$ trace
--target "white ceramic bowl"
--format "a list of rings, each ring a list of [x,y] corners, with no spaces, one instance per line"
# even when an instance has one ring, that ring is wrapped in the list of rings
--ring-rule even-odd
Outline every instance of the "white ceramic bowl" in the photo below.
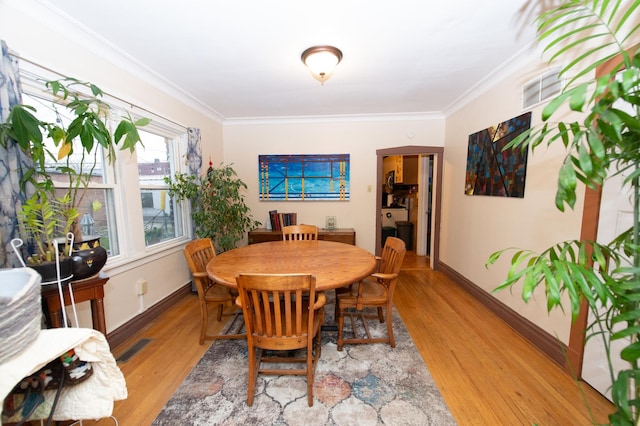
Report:
[[[27,348],[38,337],[42,324],[42,311],[40,289],[41,276],[31,268],[15,268],[13,269],[0,269],[0,363],[4,362]]]

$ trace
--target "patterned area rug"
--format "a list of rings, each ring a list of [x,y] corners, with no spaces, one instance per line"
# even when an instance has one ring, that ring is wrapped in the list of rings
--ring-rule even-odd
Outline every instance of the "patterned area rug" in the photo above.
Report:
[[[397,348],[392,348],[387,344],[345,345],[342,352],[336,350],[337,331],[322,331],[323,344],[314,382],[314,406],[308,407],[306,392],[306,378],[302,376],[259,376],[253,406],[246,406],[248,368],[246,340],[216,340],[177,390],[154,421],[153,425],[396,425],[456,425],[454,420],[402,321],[394,308],[393,322]],[[386,334],[386,325],[370,320],[369,325],[372,334]],[[325,308],[327,323],[333,322],[333,304]]]

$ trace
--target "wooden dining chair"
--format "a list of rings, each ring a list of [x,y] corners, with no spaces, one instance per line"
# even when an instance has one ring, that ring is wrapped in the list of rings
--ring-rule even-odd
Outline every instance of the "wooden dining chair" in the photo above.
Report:
[[[290,225],[282,228],[283,240],[318,240],[318,230],[317,226],[313,225]]]
[[[315,291],[315,276],[308,274],[274,275],[259,274],[240,274],[236,277],[239,293],[237,303],[242,307],[247,331],[248,353],[248,384],[247,405],[252,406],[258,374],[279,375],[306,375],[307,383],[308,405],[313,406],[313,383],[315,371],[321,351],[321,341],[320,328],[324,320],[324,307],[326,300],[324,293]],[[296,356],[289,351],[305,349],[304,357]],[[286,367],[282,364],[301,363],[306,365],[300,368]]]
[[[197,290],[200,305],[201,319],[201,328],[199,344],[202,345],[205,339],[217,339],[244,338],[246,334],[238,332],[243,325],[237,320],[241,313],[240,309],[235,309],[234,313],[224,314],[224,308],[225,304],[230,304],[235,307],[233,303],[237,293],[233,294],[228,288],[213,282],[208,276],[206,269],[207,264],[216,254],[212,241],[208,238],[200,238],[187,243],[183,250]],[[218,307],[217,316],[217,321],[221,321],[223,316],[232,316],[229,325],[223,333],[212,335],[206,333],[208,325],[208,314],[209,304]],[[237,333],[228,333],[227,331],[236,324]]]
[[[338,324],[337,350],[341,351],[344,344],[375,343],[389,343],[391,347],[395,347],[392,325],[392,307],[393,295],[406,250],[404,241],[395,237],[388,237],[381,256],[377,257],[378,261],[377,271],[367,278],[341,291],[336,291],[336,309]],[[387,337],[372,337],[366,320],[374,318],[378,319],[381,323],[385,322],[385,316],[382,309],[386,307]],[[343,330],[345,316],[349,317],[352,328],[353,338],[344,339]],[[356,319],[361,321],[366,337],[359,337],[356,328]],[[363,312],[367,308],[373,308],[377,309],[377,314]]]

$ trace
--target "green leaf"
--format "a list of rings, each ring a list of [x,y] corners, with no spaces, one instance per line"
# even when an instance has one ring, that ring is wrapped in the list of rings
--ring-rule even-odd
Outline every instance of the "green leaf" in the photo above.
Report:
[[[564,211],[564,204],[567,203],[572,209],[575,204],[576,199],[575,198],[576,176],[570,156],[565,158],[565,159],[559,173],[558,182],[558,188],[556,194],[556,206],[560,211]]]
[[[547,121],[565,101],[571,96],[571,92],[563,92],[552,100],[552,101],[543,108],[542,117],[542,121]]]
[[[137,119],[134,123],[137,128],[142,127],[147,125],[151,123],[152,120],[148,118],[139,118],[141,119]]]
[[[571,110],[576,111],[582,111],[585,103],[587,90],[588,86],[585,84],[577,86],[574,90],[571,91],[570,106]]]
[[[12,131],[9,135],[15,139],[19,146],[24,150],[28,150],[30,141],[41,145],[43,139],[40,127],[40,122],[30,111],[36,111],[32,107],[20,105],[15,105],[11,111],[8,120],[12,125]]]
[[[580,170],[587,176],[591,174],[593,170],[590,151],[589,147],[582,144],[578,145],[578,154]]]

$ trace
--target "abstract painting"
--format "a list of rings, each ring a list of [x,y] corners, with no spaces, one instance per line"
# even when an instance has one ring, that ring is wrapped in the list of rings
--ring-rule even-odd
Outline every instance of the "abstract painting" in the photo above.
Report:
[[[470,135],[468,141],[468,151],[465,184],[465,195],[483,195],[524,198],[524,191],[528,150],[523,151],[519,148],[502,150],[508,143],[523,132],[530,128],[531,111],[494,126]]]
[[[350,194],[350,154],[305,154],[303,155],[259,155],[259,196],[261,201],[316,200],[329,200],[348,201]]]

